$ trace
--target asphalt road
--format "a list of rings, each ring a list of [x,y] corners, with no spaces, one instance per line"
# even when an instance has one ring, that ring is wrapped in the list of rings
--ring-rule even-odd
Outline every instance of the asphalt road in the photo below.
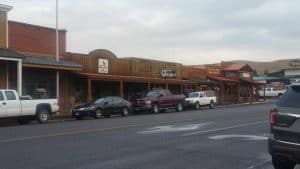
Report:
[[[114,117],[107,119],[58,122],[41,125],[37,124],[9,126],[0,127],[0,169],[86,169],[272,169],[271,160],[267,150],[267,137],[269,133],[268,118],[268,111],[273,105],[269,103],[264,104],[240,106],[212,109],[203,109],[199,111],[192,111],[163,113],[155,115],[148,114],[124,117]]]

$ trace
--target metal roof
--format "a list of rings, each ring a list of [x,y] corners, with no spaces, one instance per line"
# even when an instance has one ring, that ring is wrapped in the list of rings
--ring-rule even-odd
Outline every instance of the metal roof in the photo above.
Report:
[[[19,54],[12,50],[7,48],[0,48],[0,57],[5,57],[9,58],[22,59],[24,58],[24,56]]]
[[[83,68],[83,66],[79,64],[69,61],[61,59],[58,62],[55,57],[50,57],[32,56],[25,56],[24,60],[23,58],[23,63],[28,64],[44,65],[51,66],[65,67],[74,68]]]

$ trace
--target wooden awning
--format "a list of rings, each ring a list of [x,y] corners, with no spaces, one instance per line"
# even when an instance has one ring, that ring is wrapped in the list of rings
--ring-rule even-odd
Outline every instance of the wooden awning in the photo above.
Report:
[[[257,82],[258,81],[253,81],[246,79],[240,78],[240,82],[247,83],[257,86],[261,86],[266,84],[265,83]]]
[[[147,82],[154,83],[160,83],[177,84],[196,84],[196,82],[188,80],[172,79],[155,78],[145,77],[127,76],[114,75],[104,74],[100,74],[82,73],[78,73],[79,75],[87,78],[93,80],[99,80],[114,81],[118,81],[122,80],[128,82],[140,82],[149,83]]]
[[[212,76],[207,77],[212,80],[223,82],[227,82],[236,83],[239,81],[233,79],[222,77]]]

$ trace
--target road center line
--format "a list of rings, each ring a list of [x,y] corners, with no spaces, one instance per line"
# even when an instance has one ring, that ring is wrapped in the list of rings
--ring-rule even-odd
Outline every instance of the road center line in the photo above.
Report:
[[[251,126],[261,124],[267,123],[269,121],[261,121],[259,122],[251,123],[238,125],[234,126],[227,127],[214,129],[210,130],[202,131],[190,133],[184,134],[180,136],[189,136],[194,135],[207,133],[219,131],[231,129],[241,127]]]

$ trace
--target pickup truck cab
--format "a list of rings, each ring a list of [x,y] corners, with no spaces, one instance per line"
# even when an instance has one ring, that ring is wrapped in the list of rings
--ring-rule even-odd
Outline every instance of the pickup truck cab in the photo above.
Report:
[[[151,111],[156,114],[160,112],[160,110],[172,109],[176,109],[178,112],[183,111],[185,104],[185,96],[183,95],[172,95],[170,91],[166,89],[156,89],[158,90],[153,90],[149,92],[143,97],[136,100],[133,104],[133,109],[135,112],[144,111]]]
[[[41,123],[49,122],[48,121],[51,115],[56,114],[59,110],[58,102],[57,99],[41,99],[33,100],[27,99],[24,97],[20,97],[16,91],[14,90],[0,90],[0,118],[16,118],[21,123],[25,123],[32,119],[36,119]]]
[[[282,96],[285,92],[287,90],[279,90],[275,88],[265,88],[265,92],[264,89],[260,90],[259,93],[260,97],[265,97],[263,96],[268,97],[278,97]]]
[[[217,99],[214,91],[203,91],[199,92],[195,92],[189,93],[188,98],[186,98],[186,105],[190,107],[194,107],[197,111],[198,110],[203,106],[208,106],[212,109],[217,101]]]

